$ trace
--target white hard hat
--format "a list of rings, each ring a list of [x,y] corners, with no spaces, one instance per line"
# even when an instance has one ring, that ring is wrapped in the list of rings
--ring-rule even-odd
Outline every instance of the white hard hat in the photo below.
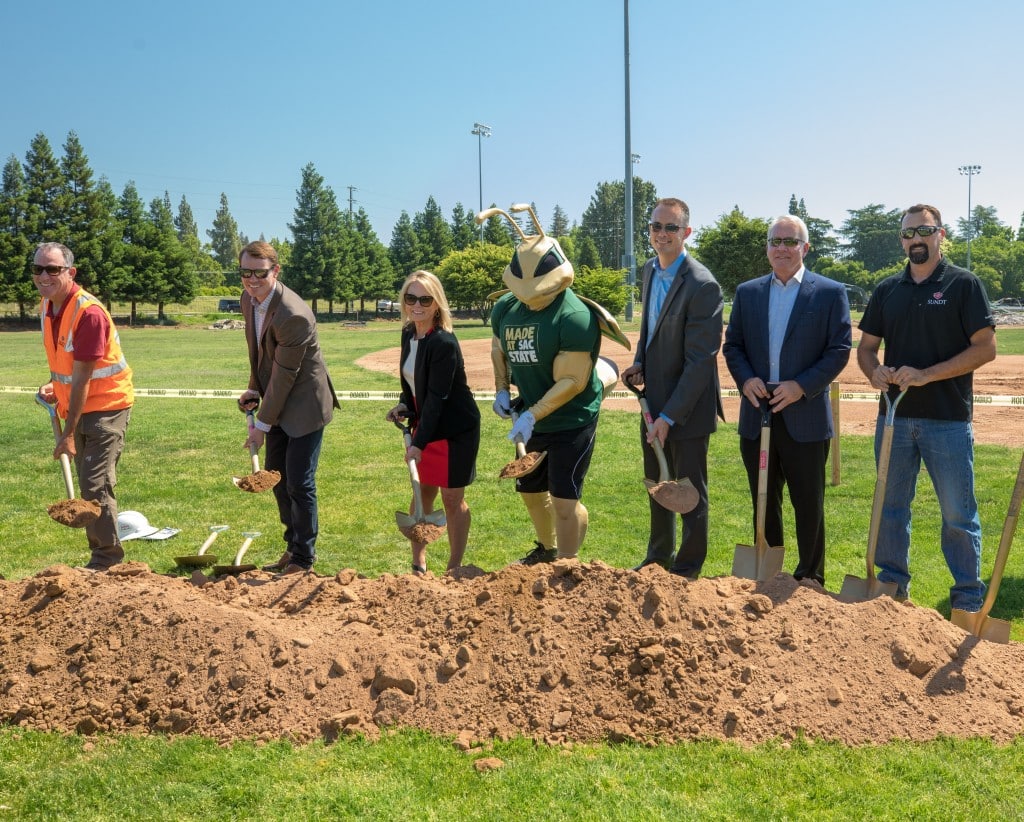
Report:
[[[147,537],[155,533],[159,530],[151,525],[142,513],[135,511],[125,511],[119,513],[117,518],[118,534],[119,540],[123,542],[128,540]]]

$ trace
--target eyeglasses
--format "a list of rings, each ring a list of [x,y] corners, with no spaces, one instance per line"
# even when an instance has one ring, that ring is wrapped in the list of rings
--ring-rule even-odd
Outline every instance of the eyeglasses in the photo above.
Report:
[[[422,307],[428,307],[432,305],[434,301],[433,296],[427,295],[418,296],[407,292],[403,297],[405,305],[412,306],[418,302]]]
[[[248,279],[255,276],[258,279],[265,279],[273,272],[276,266],[271,266],[270,268],[264,269],[250,269],[240,268],[239,273],[242,279]]]
[[[649,222],[649,229],[651,233],[658,233],[663,230],[672,234],[677,233],[681,230],[682,226],[675,224],[663,224],[659,222]]]
[[[925,225],[900,229],[899,235],[902,239],[911,240],[916,234],[922,237],[926,237],[930,236],[936,232],[942,230],[942,226]]]
[[[768,239],[768,245],[777,248],[781,245],[783,245],[788,248],[793,248],[803,244],[802,239],[790,237],[782,238],[774,237]]]
[[[33,275],[41,275],[45,273],[51,276],[58,276],[61,272],[70,268],[70,266],[48,265],[43,266],[41,265],[33,264],[31,267]]]

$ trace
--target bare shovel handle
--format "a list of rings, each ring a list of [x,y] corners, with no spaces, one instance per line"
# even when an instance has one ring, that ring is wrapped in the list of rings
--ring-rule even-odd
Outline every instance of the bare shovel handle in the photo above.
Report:
[[[526,456],[526,446],[521,434],[516,434],[513,441],[514,441],[517,459]],[[514,426],[520,416],[514,408],[511,412],[511,419]]]
[[[48,403],[37,393],[34,400],[48,412],[54,437],[55,446],[59,443],[63,435],[60,421],[56,413],[54,406]],[[59,456],[67,499],[75,499],[75,492],[69,456],[63,453]]]
[[[407,464],[410,476],[413,493],[413,515],[417,522],[423,522],[424,516],[419,475],[415,460],[409,460]],[[412,436],[409,426],[394,419],[393,423],[403,433],[403,439],[406,450],[412,445]]]
[[[59,458],[65,485],[66,494],[68,499],[75,499],[75,494],[73,480],[69,458],[67,454],[62,453]]]
[[[986,597],[979,614],[979,625],[987,617],[995,603],[996,596],[998,592],[1012,542],[1017,526],[1020,512],[1024,498],[1024,453],[1021,460],[1012,494],[1010,504],[1004,525]]]

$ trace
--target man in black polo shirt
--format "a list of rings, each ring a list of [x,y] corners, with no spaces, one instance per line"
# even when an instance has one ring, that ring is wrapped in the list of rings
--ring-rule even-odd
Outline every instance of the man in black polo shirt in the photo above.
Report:
[[[862,335],[857,352],[858,365],[875,388],[885,392],[892,385],[908,392],[897,408],[886,492],[875,558],[879,580],[897,584],[897,599],[907,599],[911,576],[908,568],[912,502],[922,459],[935,488],[942,516],[941,547],[955,583],[950,590],[951,608],[979,612],[986,589],[980,578],[981,529],[974,489],[972,415],[973,371],[996,357],[995,327],[987,296],[980,281],[968,271],[953,265],[941,256],[940,243],[945,234],[938,208],[918,203],[903,214],[900,237],[909,262],[904,272],[881,281],[872,294],[860,324]],[[883,420],[878,418],[875,445],[877,459]],[[879,364],[878,351],[885,340],[884,364]]]

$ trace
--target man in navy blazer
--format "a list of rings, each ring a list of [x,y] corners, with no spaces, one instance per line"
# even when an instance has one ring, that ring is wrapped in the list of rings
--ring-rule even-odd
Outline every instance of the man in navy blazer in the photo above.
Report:
[[[642,267],[642,320],[634,364],[623,371],[623,379],[634,385],[643,384],[654,423],[649,435],[641,422],[641,439],[646,478],[657,481],[660,475],[651,444],[656,437],[663,448],[674,480],[688,478],[698,491],[699,503],[682,517],[683,535],[676,553],[676,515],[650,498],[650,532],[646,556],[639,567],[658,563],[676,575],[697,578],[706,558],[708,542],[708,483],[707,458],[711,434],[716,430],[718,417],[723,417],[716,357],[721,344],[723,303],[721,288],[710,271],[686,252],[685,241],[691,234],[689,206],[677,198],[663,198],[656,203],[649,226],[651,244],[657,254]]]
[[[768,466],[768,502],[765,520],[765,537],[770,546],[783,546],[782,487],[787,484],[794,511],[799,558],[794,574],[795,579],[811,578],[824,585],[825,532],[824,510],[825,465],[834,431],[828,387],[847,364],[851,349],[851,323],[845,286],[807,270],[802,262],[809,248],[807,225],[798,217],[786,214],[773,221],[768,233],[767,253],[773,273],[741,284],[736,291],[722,351],[731,374],[742,395],[739,421],[740,449],[747,472],[755,510],[760,452],[761,402],[767,402],[771,411],[771,433]]]

